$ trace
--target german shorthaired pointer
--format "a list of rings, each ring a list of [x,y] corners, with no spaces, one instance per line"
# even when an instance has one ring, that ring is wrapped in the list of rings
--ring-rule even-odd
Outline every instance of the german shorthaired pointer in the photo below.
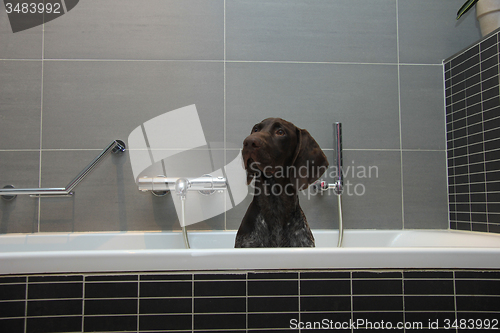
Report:
[[[322,150],[306,129],[301,129],[289,122],[279,118],[268,118],[254,126],[250,135],[244,140],[242,153],[244,164],[247,174],[247,185],[254,181],[254,197],[243,219],[236,236],[235,247],[315,247],[314,238],[308,224],[305,216],[299,204],[298,191],[305,189],[319,178],[327,170],[328,162]]]

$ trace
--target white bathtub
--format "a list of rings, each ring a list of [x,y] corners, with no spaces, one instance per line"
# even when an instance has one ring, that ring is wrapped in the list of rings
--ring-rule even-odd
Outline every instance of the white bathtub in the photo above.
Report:
[[[343,248],[336,248],[338,232],[329,230],[314,230],[317,248],[283,248],[233,249],[235,232],[189,232],[189,238],[192,249],[184,249],[182,233],[173,232],[76,233],[9,234],[0,236],[0,274],[114,272],[140,271],[215,270],[300,269],[441,269],[469,269],[500,269],[500,234],[493,234],[444,230],[345,230]]]

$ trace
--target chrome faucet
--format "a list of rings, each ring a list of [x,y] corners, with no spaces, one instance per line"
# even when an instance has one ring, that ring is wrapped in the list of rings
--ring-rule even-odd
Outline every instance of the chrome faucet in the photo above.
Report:
[[[201,194],[208,195],[227,189],[227,180],[223,177],[213,177],[210,175],[203,175],[202,177],[192,178],[177,178],[161,176],[151,177],[142,177],[137,179],[136,183],[141,191],[149,191],[158,196],[162,196],[170,192],[170,190],[174,190],[176,195],[180,198],[181,204],[180,224],[186,249],[190,248],[188,236],[186,228],[186,223],[185,204],[188,190],[201,192]]]

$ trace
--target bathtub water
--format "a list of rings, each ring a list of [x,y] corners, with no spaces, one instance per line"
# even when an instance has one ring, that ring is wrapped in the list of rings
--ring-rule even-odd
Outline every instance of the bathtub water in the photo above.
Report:
[[[466,269],[470,268],[481,269],[500,269],[500,234],[441,230],[345,230],[343,248],[336,248],[338,233],[334,230],[313,230],[317,248],[280,248],[234,249],[235,231],[189,232],[189,238],[192,249],[184,249],[182,234],[178,232],[68,233],[10,234],[0,235],[0,274],[112,272],[142,271],[215,270],[300,269],[412,269]]]

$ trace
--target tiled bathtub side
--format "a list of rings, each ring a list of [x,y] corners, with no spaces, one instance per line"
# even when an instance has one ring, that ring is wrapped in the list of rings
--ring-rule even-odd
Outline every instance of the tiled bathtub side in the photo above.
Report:
[[[358,329],[374,327],[378,325],[392,325],[395,332],[404,332],[398,326],[409,328],[429,328],[435,331],[457,332],[463,325],[493,325],[499,317],[500,294],[495,286],[500,282],[500,271],[464,271],[444,270],[436,271],[396,270],[350,271],[323,270],[319,271],[262,271],[119,273],[112,274],[5,276],[0,278],[0,331],[9,333],[40,332],[220,332],[270,332],[292,331],[316,325],[350,333],[352,328]]]

